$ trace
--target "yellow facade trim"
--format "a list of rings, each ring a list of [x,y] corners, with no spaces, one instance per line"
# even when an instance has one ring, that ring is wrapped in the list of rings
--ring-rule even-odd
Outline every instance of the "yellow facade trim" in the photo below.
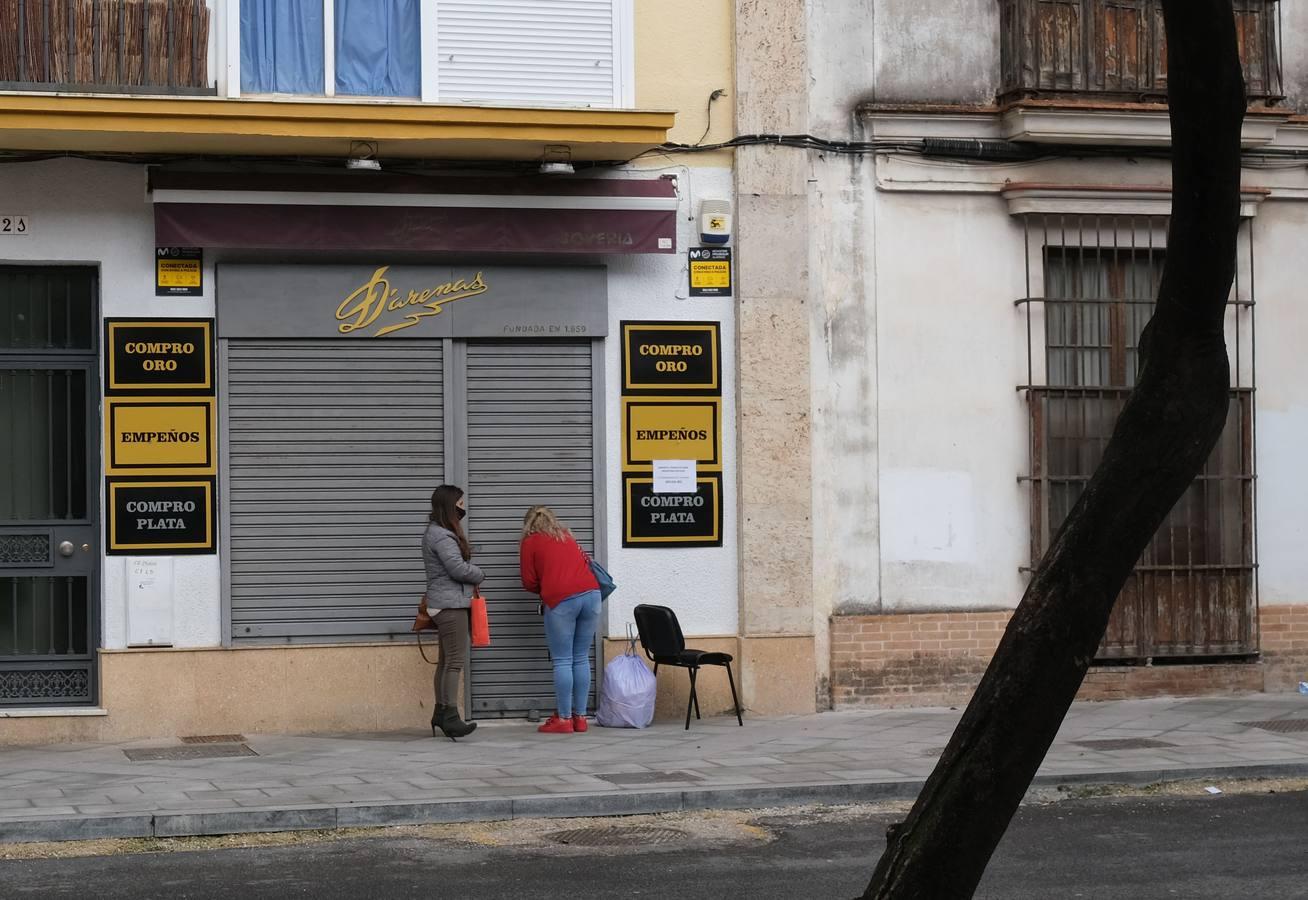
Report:
[[[574,160],[626,158],[665,142],[676,115],[661,111],[592,109],[513,108],[312,100],[240,100],[221,98],[171,98],[0,93],[0,146],[12,150],[52,150],[94,152],[266,154],[307,153],[345,156],[354,141],[376,142],[381,157],[540,158],[545,145],[569,145]]]

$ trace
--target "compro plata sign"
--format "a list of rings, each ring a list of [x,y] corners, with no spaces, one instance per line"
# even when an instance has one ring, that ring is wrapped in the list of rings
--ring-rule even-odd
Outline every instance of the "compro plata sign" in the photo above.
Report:
[[[625,521],[623,547],[657,546],[670,547],[721,546],[723,514],[722,501],[722,477],[718,472],[698,476],[696,493],[655,494],[653,475],[625,474],[623,480]]]
[[[214,449],[215,421],[215,401],[212,397],[176,398],[110,398],[105,399],[106,444],[107,450],[106,475],[217,475]]]
[[[177,480],[129,479],[109,479],[106,484],[107,534],[107,553],[120,555],[145,552],[158,553],[198,554],[213,553],[215,549],[215,529],[214,478]]]
[[[168,319],[158,320],[108,319],[106,323],[106,393],[111,395],[147,392],[212,394],[214,390],[212,356],[213,319]]]

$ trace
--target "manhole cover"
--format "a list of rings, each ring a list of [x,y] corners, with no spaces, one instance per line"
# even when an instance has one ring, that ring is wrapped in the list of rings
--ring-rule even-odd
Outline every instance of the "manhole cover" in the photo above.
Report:
[[[1113,739],[1074,741],[1073,744],[1088,749],[1106,751],[1131,750],[1177,747],[1176,744],[1154,739],[1133,738],[1129,739]]]
[[[551,833],[545,837],[555,842],[563,844],[590,847],[623,846],[652,846],[678,843],[688,837],[687,833],[678,829],[658,827],[616,827],[598,826]]]
[[[683,771],[674,771],[670,772],[654,772],[603,774],[597,777],[617,785],[641,785],[652,784],[698,782],[703,781],[703,777],[694,773]]]
[[[1275,720],[1248,722],[1239,722],[1240,725],[1251,728],[1256,728],[1275,733],[1297,733],[1308,732],[1308,719],[1281,719]]]
[[[223,734],[221,735],[210,735],[184,736],[180,738],[183,744],[203,744],[226,743],[243,743],[246,739],[243,735],[235,734]]]
[[[130,761],[172,761],[257,756],[253,750],[243,743],[218,743],[209,744],[156,748],[128,749],[123,751]]]

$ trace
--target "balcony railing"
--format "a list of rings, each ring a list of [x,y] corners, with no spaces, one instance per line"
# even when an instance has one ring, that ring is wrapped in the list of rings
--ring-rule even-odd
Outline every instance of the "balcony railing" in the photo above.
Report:
[[[212,10],[207,0],[0,0],[0,90],[175,94],[215,94],[216,86],[209,69]]]
[[[1120,101],[1163,101],[1167,91],[1167,51],[1161,0],[1002,0],[1002,73],[1001,100],[1091,96]],[[1279,46],[1279,0],[1234,0],[1240,54],[1250,104],[1273,105],[1283,99]]]

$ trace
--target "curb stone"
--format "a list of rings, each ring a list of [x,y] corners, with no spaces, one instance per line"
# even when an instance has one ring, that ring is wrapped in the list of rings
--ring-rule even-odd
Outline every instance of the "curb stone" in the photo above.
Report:
[[[887,781],[841,782],[594,794],[558,794],[476,800],[371,802],[354,805],[316,805],[225,811],[168,812],[114,816],[63,816],[0,821],[0,843],[83,841],[92,839],[209,836],[228,834],[432,824],[535,818],[563,818],[620,816],[717,809],[740,809],[817,804],[843,804],[915,799],[925,782],[918,778]],[[1308,762],[1157,770],[1108,771],[1036,776],[1031,787],[1068,787],[1109,784],[1141,785],[1189,780],[1282,777],[1308,777]]]

